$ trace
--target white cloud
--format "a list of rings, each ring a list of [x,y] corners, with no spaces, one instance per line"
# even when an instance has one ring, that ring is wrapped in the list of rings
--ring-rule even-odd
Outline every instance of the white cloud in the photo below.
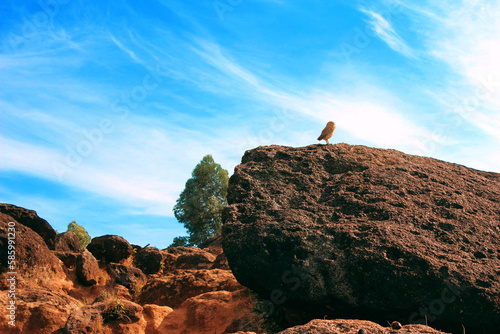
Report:
[[[408,45],[398,34],[393,27],[384,17],[377,13],[371,10],[364,10],[363,8],[362,12],[369,16],[369,23],[374,33],[389,46],[393,50],[411,58],[416,58],[414,51]]]
[[[446,89],[439,92],[444,108],[450,108],[475,126],[499,141],[500,115],[497,111],[500,107],[500,45],[500,20],[498,14],[500,10],[500,1],[463,1],[445,1],[435,2],[431,4],[416,5],[407,1],[404,4],[415,25],[421,27],[427,27],[427,32],[421,34],[428,56],[435,58],[447,65],[458,76],[454,78],[443,78]]]
[[[208,39],[183,39],[172,33],[161,34],[167,41],[150,39],[146,42],[129,34],[129,39],[115,31],[107,40],[114,50],[116,46],[135,62],[151,65],[162,63],[181,74],[175,78],[177,87],[212,93],[222,99],[228,96],[238,108],[246,108],[239,117],[228,121],[227,114],[214,112],[209,121],[186,115],[174,104],[165,106],[161,114],[139,116],[133,112],[126,119],[115,124],[117,129],[110,134],[62,178],[63,184],[120,201],[130,207],[130,213],[172,216],[172,208],[193,168],[205,154],[213,154],[216,161],[229,170],[238,163],[245,149],[278,142],[284,145],[305,145],[316,143],[317,134],[306,125],[314,124],[320,132],[326,121],[333,120],[337,123],[337,138],[345,138],[380,147],[396,148],[409,153],[419,153],[422,141],[429,138],[443,145],[451,143],[453,139],[433,135],[429,128],[404,113],[408,106],[394,95],[398,93],[383,90],[380,79],[367,80],[367,73],[357,73],[351,81],[339,80],[333,77],[325,84],[305,85],[283,77],[269,69],[264,72]],[[9,106],[9,116],[16,115],[28,131],[40,125],[42,138],[51,138],[51,146],[44,147],[42,143],[30,144],[0,136],[0,170],[14,170],[60,182],[53,168],[54,162],[65,164],[68,153],[65,147],[75,148],[85,138],[80,131],[90,124],[98,124],[114,97],[132,87],[103,87],[99,95],[90,82],[82,82],[80,86],[57,81],[52,84],[49,96],[57,90],[57,103],[46,114],[40,110]],[[485,63],[493,64],[498,52],[498,23],[491,21],[496,30],[490,29],[486,34],[477,29],[479,39],[475,48],[473,35],[452,23],[468,15],[465,11],[453,11],[444,20],[443,30],[435,36],[427,35],[428,53],[448,64],[471,82],[482,80],[500,82],[500,78],[487,76],[497,72]],[[388,46],[407,57],[414,58],[416,53],[396,31],[387,18],[374,11],[366,11],[374,31]],[[493,86],[493,91],[487,94],[482,90],[482,106],[469,113],[471,122],[498,139],[499,118],[492,115],[492,107],[499,103],[497,86]],[[48,67],[54,56],[36,54],[23,59],[16,57],[1,57],[9,62],[0,69],[13,73],[30,63],[33,70],[50,72]],[[43,78],[31,84],[19,77],[18,87],[24,87],[25,82],[34,93],[49,85]],[[486,168],[499,161],[494,158],[480,159],[472,150],[467,158]],[[204,102],[186,98],[182,103],[186,109],[208,109]],[[72,103],[78,104],[83,101],[88,104],[70,110],[68,118],[63,113],[54,111]],[[64,70],[75,67],[82,60],[60,57]],[[162,94],[170,100],[181,93],[161,88],[155,93]],[[437,20],[438,15],[428,7],[418,13],[430,13],[427,20]],[[145,110],[163,101],[152,99],[140,107]],[[471,15],[465,27],[470,28],[478,24]],[[170,115],[180,115],[182,122],[175,122]],[[263,112],[253,111],[252,107],[259,107]],[[264,113],[267,120],[258,119]],[[243,106],[249,100],[251,107]],[[259,129],[252,132],[251,125]],[[445,101],[452,107],[450,98]]]
[[[126,46],[125,46],[123,42],[119,41],[116,37],[111,34],[109,36],[112,42],[121,50],[126,54],[135,62],[142,65],[146,65],[136,54],[135,52]]]

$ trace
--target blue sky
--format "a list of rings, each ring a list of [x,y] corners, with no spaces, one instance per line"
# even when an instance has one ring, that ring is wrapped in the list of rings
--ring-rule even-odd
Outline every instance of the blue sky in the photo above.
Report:
[[[4,0],[0,5],[0,200],[35,210],[61,233],[73,219],[86,228],[92,237],[118,233],[134,244],[167,247],[175,236],[186,234],[171,211],[194,166],[208,153],[231,173],[245,151],[260,145],[304,146],[317,143],[316,139],[328,120],[335,120],[338,129],[331,141],[397,149],[407,153],[428,156],[483,170],[500,172],[500,17],[500,1],[461,0],[427,1],[327,1],[241,0],[175,1],[43,0],[37,1]]]

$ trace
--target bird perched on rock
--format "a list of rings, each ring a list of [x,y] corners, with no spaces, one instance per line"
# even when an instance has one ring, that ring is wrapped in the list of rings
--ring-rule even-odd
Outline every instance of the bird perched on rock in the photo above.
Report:
[[[333,121],[329,121],[326,126],[323,130],[321,134],[318,138],[317,140],[325,140],[328,145],[329,143],[328,139],[330,139],[333,135],[336,128],[335,124]]]

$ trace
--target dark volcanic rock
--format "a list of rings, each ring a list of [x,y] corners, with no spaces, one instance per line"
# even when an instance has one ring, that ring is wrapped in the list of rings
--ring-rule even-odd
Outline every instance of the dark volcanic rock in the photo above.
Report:
[[[247,151],[229,182],[228,205],[224,210],[223,247],[231,268],[238,281],[275,304],[284,306],[284,310],[302,322],[315,318],[349,316],[385,322],[388,317],[406,323],[428,323],[450,331],[461,330],[461,324],[472,330],[498,330],[500,321],[500,176],[429,158],[407,155],[397,151],[338,144],[334,145],[316,145],[300,148],[269,146]]]
[[[134,258],[134,264],[137,268],[141,269],[143,273],[148,274],[155,274],[160,270],[163,259],[162,252],[156,248],[149,247],[138,250]]]
[[[136,284],[142,284],[146,281],[146,277],[140,269],[133,267],[123,265],[114,263],[110,263],[110,268],[112,272],[115,277],[115,282],[124,286],[129,289],[134,288]]]
[[[50,249],[54,250],[54,244],[56,236],[56,232],[46,220],[42,218],[40,218],[34,210],[29,210],[24,208],[9,204],[0,204],[0,212],[5,214],[11,217],[19,223],[28,227],[35,232],[40,235]]]
[[[104,312],[104,305],[100,304],[96,306],[91,305],[84,306],[80,308],[75,309],[69,316],[62,332],[66,334],[92,334],[98,332],[99,328],[103,328],[103,321],[102,312]],[[101,306],[100,308],[96,307]]]
[[[41,236],[24,225],[17,222],[11,217],[0,212],[0,273],[4,272],[13,271],[23,273],[27,276],[26,271],[32,271],[39,268],[55,271],[62,271],[59,260],[48,248]],[[12,258],[15,262],[12,268],[8,268],[8,256],[12,256]],[[9,238],[11,241],[9,249]]]
[[[65,232],[56,235],[55,240],[54,246],[54,250],[58,251],[69,252],[79,252],[82,250],[80,245],[79,240],[76,234],[72,232]]]
[[[60,259],[67,268],[75,268],[77,259],[80,255],[82,253],[77,252],[57,251],[53,251],[53,254]]]
[[[133,252],[132,246],[123,238],[119,236],[115,235],[106,235],[102,236],[93,238],[87,248],[98,260],[102,260],[107,263],[114,262],[119,262],[129,257]]]
[[[85,249],[84,252],[79,255],[76,260],[76,272],[77,276],[83,284],[88,285],[93,285],[97,283],[100,272],[99,266],[97,261],[93,255],[89,251]]]

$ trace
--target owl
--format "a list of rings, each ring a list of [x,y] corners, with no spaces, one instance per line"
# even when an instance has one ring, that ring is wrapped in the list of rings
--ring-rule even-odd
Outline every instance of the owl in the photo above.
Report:
[[[321,134],[318,138],[317,140],[325,140],[328,145],[329,143],[328,139],[330,139],[334,133],[334,132],[336,128],[335,124],[333,121],[329,121],[326,126],[323,130]]]

